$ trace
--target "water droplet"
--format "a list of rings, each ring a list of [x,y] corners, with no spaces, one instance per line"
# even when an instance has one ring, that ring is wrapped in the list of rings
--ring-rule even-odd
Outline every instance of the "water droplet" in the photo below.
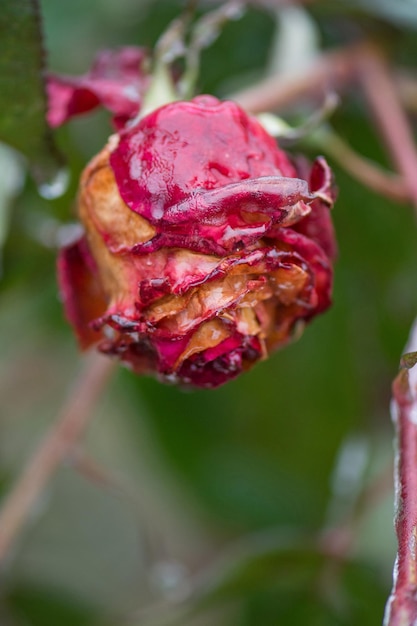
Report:
[[[63,195],[67,189],[70,177],[69,174],[69,170],[66,168],[60,168],[57,172],[50,180],[42,182],[38,186],[38,191],[40,195],[44,198],[49,200],[57,198]]]

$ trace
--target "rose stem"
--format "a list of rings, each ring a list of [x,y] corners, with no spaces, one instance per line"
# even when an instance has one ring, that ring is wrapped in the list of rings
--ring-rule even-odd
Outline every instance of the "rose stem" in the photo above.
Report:
[[[318,146],[323,152],[331,157],[346,171],[354,178],[374,191],[397,202],[409,202],[410,196],[404,178],[398,175],[384,169],[377,164],[353,150],[347,142],[340,136],[330,131],[326,131]],[[318,132],[317,137],[321,136]]]
[[[393,589],[387,604],[384,625],[389,626],[412,626],[417,624],[417,556],[416,551],[417,529],[417,395],[417,366],[412,362],[410,369],[402,368],[393,385],[393,419],[396,429],[396,464],[395,477],[396,499],[396,512],[395,523],[398,545],[398,550],[395,568]],[[417,350],[417,324],[415,323],[411,336],[409,349]]]
[[[327,90],[340,88],[352,79],[362,56],[361,51],[367,47],[366,43],[323,54],[308,71],[293,78],[281,78],[277,76],[272,76],[247,89],[232,95],[231,98],[253,114],[283,108],[302,98],[321,95]],[[387,172],[373,162],[358,154],[345,142],[339,137],[334,135],[325,138],[322,148],[355,178],[365,185],[377,192],[396,201],[405,202],[411,198],[402,176]]]
[[[275,110],[287,106],[304,97],[314,95],[322,96],[329,88],[333,91],[345,84],[352,78],[356,65],[356,59],[362,47],[361,45],[346,48],[322,54],[319,58],[306,72],[292,78],[273,76],[267,78],[251,87],[229,96],[244,108],[256,114],[261,112]]]
[[[34,506],[56,470],[83,434],[93,415],[93,408],[114,367],[113,362],[108,358],[93,352],[86,357],[84,366],[72,386],[56,420],[28,461],[21,474],[5,499],[0,512],[0,565],[4,563]]]
[[[414,76],[405,70],[400,69],[396,73],[395,79],[398,90],[402,101],[404,105],[410,112],[415,113],[417,112],[417,81]]]
[[[385,60],[380,52],[373,45],[367,45],[358,61],[357,72],[365,95],[387,146],[398,169],[404,178],[411,200],[417,209],[417,150],[413,138],[411,126],[403,108],[395,81]]]

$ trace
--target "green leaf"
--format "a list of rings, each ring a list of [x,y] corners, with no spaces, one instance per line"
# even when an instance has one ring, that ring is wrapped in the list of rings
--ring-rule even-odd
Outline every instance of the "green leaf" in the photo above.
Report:
[[[64,191],[62,169],[63,161],[54,144],[51,131],[46,123],[46,97],[44,83],[44,52],[42,46],[42,36],[38,0],[2,0],[0,16],[0,140],[8,144],[19,151],[28,159],[31,172],[40,187],[40,192],[47,197],[53,197]]]

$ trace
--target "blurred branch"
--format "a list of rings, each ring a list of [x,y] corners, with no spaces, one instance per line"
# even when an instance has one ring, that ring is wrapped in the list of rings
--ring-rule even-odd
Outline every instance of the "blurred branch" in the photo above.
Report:
[[[408,202],[411,198],[404,178],[385,169],[376,163],[355,151],[343,138],[331,130],[321,129],[312,136],[312,142],[325,153],[330,156],[346,171],[354,178],[369,188],[397,202]]]
[[[237,93],[232,96],[240,105],[254,113],[284,108],[305,97],[317,97],[335,90],[339,90],[359,73],[367,93],[379,94],[378,89],[366,87],[368,72],[361,66],[364,54],[369,55],[370,46],[364,43],[323,54],[307,72],[291,78],[275,76],[269,77],[250,88]],[[411,170],[403,162],[406,158],[400,148],[401,156],[396,162],[403,165],[399,168],[402,176],[388,171],[355,151],[341,137],[330,131],[320,131],[312,141],[319,140],[320,148],[333,158],[352,176],[371,189],[397,202],[407,202],[412,198],[417,198],[417,177],[410,186]],[[396,128],[402,130],[402,137],[407,129],[408,142],[404,143],[408,160],[410,155],[410,133],[408,127],[404,125],[405,116],[394,92],[394,103],[390,108],[397,111]],[[375,98],[382,109],[386,106],[384,98],[379,96]],[[401,92],[405,98],[406,90],[405,80]],[[412,89],[408,80],[407,87],[408,98]],[[375,68],[371,69],[371,74],[375,76]],[[390,92],[395,86],[390,83]],[[400,142],[395,142],[397,148]],[[399,116],[398,109],[402,112]],[[383,88],[387,91],[387,85]]]
[[[114,493],[133,509],[135,513],[140,514],[143,504],[138,495],[137,484],[134,488],[126,482],[126,478],[104,466],[87,452],[83,448],[82,444],[76,445],[70,450],[67,459],[69,464],[84,478],[97,487],[110,491]]]
[[[179,82],[178,88],[182,98],[185,99],[191,98],[195,93],[195,87],[198,77],[200,69],[200,59],[202,51],[211,45],[220,34],[224,26],[228,21],[240,19],[244,13],[245,7],[245,3],[241,0],[228,0],[227,2],[223,2],[219,7],[203,15],[191,28],[189,45],[185,48],[185,70]]]
[[[393,385],[393,420],[395,424],[397,441],[395,482],[396,492],[396,513],[395,522],[398,544],[398,550],[394,573],[394,583],[392,592],[387,605],[384,626],[411,626],[417,624],[417,556],[416,551],[417,529],[417,372],[415,366],[417,359],[417,353],[414,352],[402,358],[402,367]],[[409,349],[417,351],[417,323],[411,333]]]
[[[360,82],[372,112],[391,155],[399,171],[404,177],[412,203],[417,207],[417,149],[414,142],[412,129],[403,107],[393,75],[381,52],[372,45],[365,46],[357,69]]]
[[[336,50],[325,52],[304,72],[292,77],[275,75],[269,76],[255,84],[230,96],[243,107],[254,113],[284,108],[303,98],[320,96],[327,90],[340,90],[355,77],[357,70],[361,65],[363,51],[369,50],[369,44],[361,43]],[[393,68],[393,76],[400,98],[408,109],[417,112],[417,77],[413,74],[406,70]]]
[[[325,53],[320,56],[317,61],[310,66],[306,72],[294,77],[282,77],[274,75],[263,80],[251,87],[235,94],[230,97],[237,102],[244,108],[254,113],[279,109],[290,105],[302,98],[314,96],[321,96],[328,91],[337,91],[353,77],[356,67],[357,59],[361,52],[363,45],[357,45]]]
[[[395,78],[397,87],[402,101],[405,107],[412,113],[417,113],[417,76],[414,75],[404,70],[399,70],[396,74]]]
[[[33,508],[58,467],[83,434],[93,415],[94,406],[110,375],[114,366],[111,360],[96,353],[92,353],[86,358],[85,365],[72,387],[56,421],[33,454],[11,491],[6,497],[0,512],[0,566],[4,563],[10,553],[19,534],[31,513]]]

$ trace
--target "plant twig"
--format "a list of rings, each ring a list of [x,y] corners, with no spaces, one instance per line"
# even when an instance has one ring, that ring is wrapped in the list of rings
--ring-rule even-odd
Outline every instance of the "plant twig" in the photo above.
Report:
[[[346,171],[354,178],[369,188],[382,195],[395,201],[404,203],[410,201],[410,195],[404,178],[392,172],[386,170],[373,161],[358,153],[340,136],[330,130],[322,129],[310,138],[326,154],[330,156]]]
[[[417,369],[415,365],[417,358],[417,352],[403,360],[403,366],[393,384],[393,420],[395,424],[397,440],[395,481],[396,493],[396,512],[395,525],[398,543],[398,550],[394,573],[393,589],[386,608],[384,626],[415,626],[417,622],[417,459]],[[408,349],[417,350],[417,323],[414,324]]]
[[[401,69],[396,72],[395,79],[399,94],[404,105],[411,113],[417,113],[417,78],[410,72]]]
[[[413,139],[413,133],[400,99],[393,75],[381,53],[373,46],[369,45],[364,51],[358,64],[358,76],[371,110],[376,120],[386,144],[395,163],[405,180],[413,204],[417,207],[417,149]]]
[[[6,497],[0,512],[0,565],[4,564],[20,532],[23,528],[34,506],[57,468],[83,434],[93,415],[93,409],[99,395],[107,381],[114,366],[110,359],[96,353],[87,356],[85,365],[75,382],[55,422],[27,463],[11,491]]]
[[[417,207],[417,151],[412,140],[412,134],[400,100],[405,86],[397,97],[398,77],[392,80],[385,65],[372,46],[367,42],[322,54],[307,72],[294,77],[271,76],[248,88],[230,97],[252,113],[283,109],[305,97],[321,96],[330,90],[338,90],[357,75],[361,81],[363,88],[382,130],[384,136],[400,172],[400,176],[389,172],[357,153],[341,138],[334,135],[326,137],[320,146],[354,177],[373,190],[395,201],[404,202],[414,201]]]
[[[244,108],[254,113],[281,109],[307,96],[322,96],[327,90],[336,91],[352,78],[360,51],[362,46],[353,46],[322,54],[318,59],[305,73],[291,77],[271,76],[250,87],[231,96],[231,98],[237,102]]]

